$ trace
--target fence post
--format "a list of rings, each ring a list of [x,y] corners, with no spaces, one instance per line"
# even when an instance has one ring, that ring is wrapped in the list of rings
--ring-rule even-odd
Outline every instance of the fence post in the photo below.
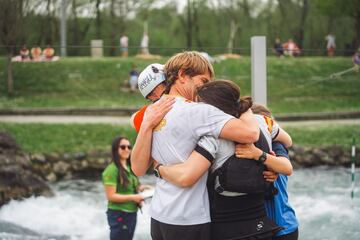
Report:
[[[355,182],[355,167],[356,155],[355,138],[354,136],[353,138],[351,152],[351,196],[352,200],[354,198]]]
[[[251,85],[252,93],[252,97],[254,102],[266,106],[267,104],[267,89],[266,66],[266,37],[262,36],[255,36],[251,38],[251,77],[252,87]]]

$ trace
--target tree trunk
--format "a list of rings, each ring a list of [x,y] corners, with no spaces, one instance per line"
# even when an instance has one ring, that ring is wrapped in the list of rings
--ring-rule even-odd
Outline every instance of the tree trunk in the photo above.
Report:
[[[13,76],[12,59],[12,52],[9,52],[7,59],[7,85],[8,95],[11,96],[13,95],[13,91],[14,89],[13,84]]]
[[[200,37],[200,30],[198,18],[198,6],[194,6],[193,8],[194,12],[193,16],[194,22],[195,38],[197,45],[198,48],[202,51],[204,51]],[[195,1],[193,4],[195,5]]]
[[[187,32],[187,48],[190,49],[192,48],[192,26],[193,22],[192,22],[191,5],[191,1],[189,0],[187,0]]]
[[[46,25],[45,36],[45,44],[50,44],[51,42],[51,34],[52,36],[51,31],[52,31],[51,26],[51,13],[50,8],[51,4],[51,0],[48,0],[47,3],[46,12],[47,10],[47,16],[45,18],[46,22],[45,27]]]
[[[230,23],[230,32],[228,44],[228,53],[232,54],[233,52],[233,46],[235,37],[238,29],[238,25],[235,21],[235,20],[232,19]]]
[[[356,49],[360,48],[360,11],[358,11],[355,15],[355,33],[356,35],[354,41],[353,40]]]
[[[281,16],[282,21],[280,22],[287,23],[288,23],[288,16],[287,11],[289,7],[288,0],[278,0],[278,4]],[[285,24],[281,26],[283,32],[290,31],[291,27],[291,24]]]
[[[306,18],[308,13],[309,7],[308,0],[303,0],[303,5],[301,15],[301,19],[299,28],[298,39],[298,43],[300,48],[303,48],[304,44],[304,40],[305,28]]]
[[[110,54],[111,56],[115,56],[116,48],[115,46],[117,45],[116,36],[116,31],[118,30],[116,26],[116,17],[114,7],[115,9],[115,0],[111,0],[110,11],[110,16],[111,30],[110,35],[111,43]]]
[[[101,0],[96,0],[96,38],[99,39],[101,38],[101,27],[100,10],[100,6]]]
[[[79,45],[79,28],[78,23],[77,10],[76,12],[77,5],[76,0],[73,0],[72,3],[72,14],[73,18],[72,25],[72,45],[74,46],[76,46],[71,49],[71,53],[74,55],[77,55],[78,53],[78,49],[79,48],[75,47]]]
[[[328,23],[327,29],[327,33],[333,32],[335,30],[333,29],[334,23],[334,17],[332,16],[328,16],[328,20],[327,23],[328,21],[327,25]]]

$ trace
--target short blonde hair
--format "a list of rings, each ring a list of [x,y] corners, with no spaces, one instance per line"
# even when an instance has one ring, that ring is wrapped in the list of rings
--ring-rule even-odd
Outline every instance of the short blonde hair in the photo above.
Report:
[[[165,70],[167,86],[167,93],[171,86],[177,79],[179,70],[183,70],[185,74],[191,77],[198,75],[204,74],[208,72],[212,80],[214,77],[214,70],[212,64],[204,57],[200,53],[196,51],[184,51],[186,52],[179,53],[171,57],[165,64]]]

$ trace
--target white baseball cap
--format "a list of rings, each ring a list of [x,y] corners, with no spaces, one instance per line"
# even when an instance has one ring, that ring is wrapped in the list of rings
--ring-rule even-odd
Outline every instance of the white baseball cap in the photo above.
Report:
[[[161,83],[165,81],[166,79],[164,71],[164,65],[157,63],[153,63],[146,67],[140,74],[138,78],[138,86],[139,90],[144,97],[146,98],[151,92],[155,88]]]

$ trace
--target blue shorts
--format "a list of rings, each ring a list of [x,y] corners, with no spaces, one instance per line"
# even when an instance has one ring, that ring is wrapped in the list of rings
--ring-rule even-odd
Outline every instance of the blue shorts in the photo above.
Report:
[[[135,212],[124,212],[124,211],[108,209],[106,213],[107,213],[107,218],[110,229],[110,240],[132,240],[134,233],[136,225],[137,219],[137,213]]]

